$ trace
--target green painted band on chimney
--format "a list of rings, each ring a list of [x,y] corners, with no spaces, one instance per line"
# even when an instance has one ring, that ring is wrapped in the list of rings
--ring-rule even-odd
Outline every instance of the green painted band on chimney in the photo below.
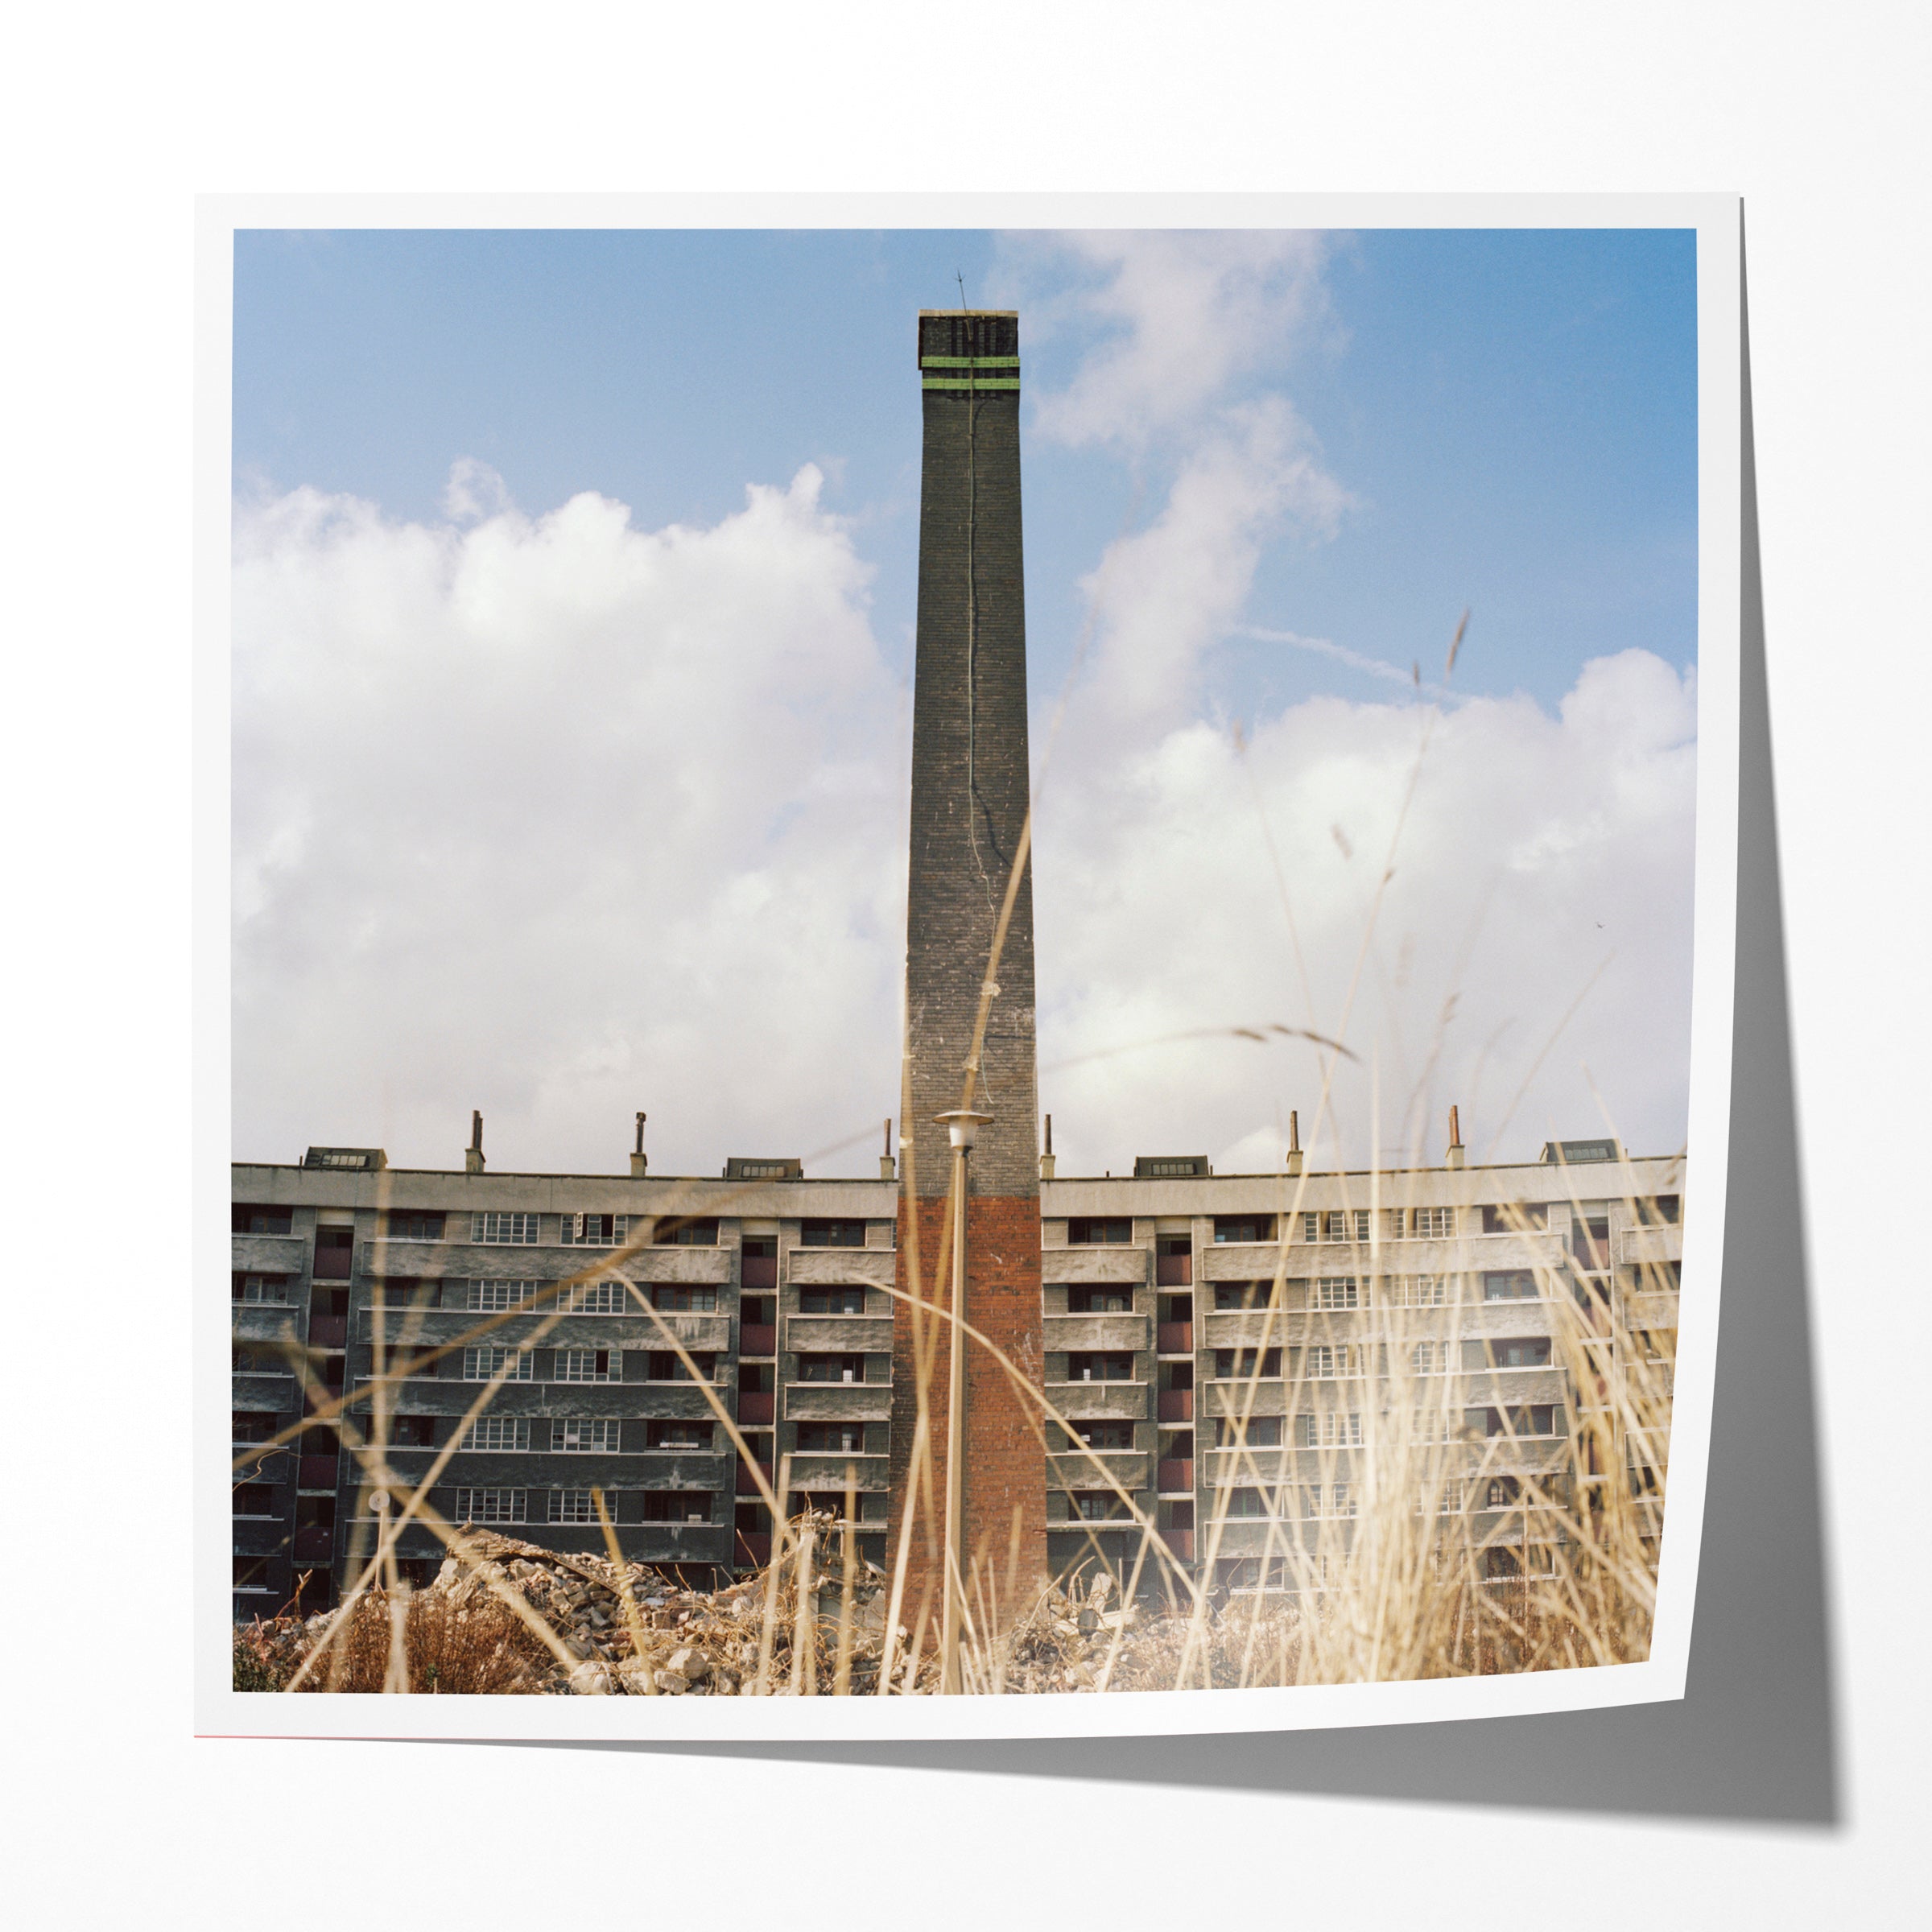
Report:
[[[923,389],[929,390],[996,390],[1018,391],[1021,386],[1018,378],[976,377],[961,378],[925,377],[921,382]]]
[[[929,355],[920,357],[920,367],[924,368],[1010,368],[1017,369],[1021,365],[1018,356],[961,357]]]

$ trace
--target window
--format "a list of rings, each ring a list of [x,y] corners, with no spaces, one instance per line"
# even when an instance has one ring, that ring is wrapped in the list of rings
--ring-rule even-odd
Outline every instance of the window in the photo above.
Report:
[[[1247,1282],[1217,1282],[1215,1286],[1215,1307],[1217,1311],[1244,1311],[1264,1309],[1269,1306],[1274,1291],[1274,1282],[1268,1281]]]
[[[798,1356],[799,1380],[810,1383],[858,1383],[865,1381],[865,1356],[859,1353],[810,1353]]]
[[[1095,1451],[1132,1451],[1134,1447],[1133,1422],[1125,1419],[1074,1420],[1069,1424],[1072,1434],[1061,1433],[1063,1450],[1076,1450],[1081,1447]]]
[[[1397,1208],[1390,1211],[1389,1227],[1391,1235],[1396,1238],[1435,1239],[1451,1238],[1455,1234],[1456,1211],[1452,1206]]]
[[[244,1483],[235,1485],[232,1492],[232,1514],[237,1517],[267,1517],[277,1514],[274,1504],[274,1488],[266,1483]]]
[[[1513,1203],[1484,1205],[1481,1210],[1483,1233],[1487,1234],[1510,1233],[1544,1229],[1547,1224],[1549,1208],[1547,1203]]]
[[[392,1212],[386,1217],[386,1233],[390,1240],[438,1243],[444,1239],[446,1217],[442,1212]]]
[[[1312,1305],[1319,1310],[1333,1311],[1356,1309],[1360,1306],[1358,1284],[1353,1278],[1323,1278],[1315,1282],[1315,1293]]]
[[[287,1275],[266,1275],[237,1273],[231,1275],[231,1298],[237,1302],[283,1306],[288,1305]]]
[[[231,1367],[234,1373],[286,1375],[290,1373],[288,1361],[278,1348],[270,1344],[231,1344]]]
[[[1560,1406],[1552,1405],[1532,1405],[1505,1412],[1496,1408],[1466,1411],[1466,1427],[1477,1435],[1489,1437],[1512,1435],[1522,1437],[1547,1437],[1558,1434],[1564,1414]]]
[[[231,1211],[231,1231],[235,1234],[288,1235],[292,1230],[292,1210],[289,1208],[233,1203]]]
[[[1509,1476],[1499,1476],[1490,1479],[1487,1484],[1485,1507],[1490,1509],[1506,1509],[1513,1506],[1518,1499],[1520,1490],[1519,1480]]]
[[[712,1496],[710,1492],[652,1490],[643,1492],[643,1519],[646,1522],[679,1524],[708,1524],[712,1521]]]
[[[608,1247],[622,1245],[628,1237],[630,1216],[608,1213],[581,1212],[563,1215],[560,1218],[560,1239],[566,1245]]]
[[[1418,1443],[1447,1443],[1461,1440],[1463,1434],[1463,1417],[1460,1410],[1430,1409],[1414,1410],[1410,1419],[1410,1441]]]
[[[1359,1412],[1330,1412],[1321,1414],[1302,1414],[1296,1418],[1298,1447],[1360,1447],[1363,1440],[1361,1417]]]
[[[533,1379],[535,1363],[528,1350],[487,1346],[466,1348],[462,1353],[462,1380],[471,1381],[488,1381],[502,1373],[505,1381],[526,1381]]]
[[[1681,1219],[1681,1198],[1674,1194],[1638,1200],[1636,1203],[1637,1220],[1643,1225],[1676,1225]]]
[[[1216,1445],[1217,1448],[1278,1448],[1282,1443],[1282,1418],[1278,1416],[1250,1416],[1246,1422],[1245,1435],[1240,1418],[1223,1416],[1216,1418]]]
[[[572,1285],[563,1290],[557,1305],[564,1312],[586,1315],[614,1315],[625,1313],[632,1307],[626,1282],[617,1280],[608,1280]]]
[[[371,1305],[391,1311],[431,1309],[439,1307],[440,1283],[394,1278],[374,1284]],[[462,1285],[452,1283],[452,1290]]]
[[[664,1284],[654,1284],[649,1290],[651,1306],[661,1312],[691,1313],[713,1313],[716,1307],[716,1289],[712,1286]]]
[[[391,1447],[432,1447],[436,1446],[435,1430],[436,1418],[427,1415],[402,1415],[392,1418],[390,1424]],[[331,1443],[327,1451],[333,1455],[335,1445]]]
[[[1216,1244],[1272,1244],[1276,1238],[1274,1216],[1269,1215],[1255,1216],[1215,1216],[1213,1239]]]
[[[1132,1239],[1132,1223],[1129,1218],[1073,1217],[1067,1221],[1067,1241],[1069,1245],[1130,1245]]]
[[[1410,1373],[1418,1375],[1430,1375],[1447,1372],[1448,1362],[1447,1344],[1436,1341],[1426,1341],[1415,1344],[1410,1352]]]
[[[654,1450],[710,1450],[713,1444],[713,1425],[708,1419],[652,1418],[646,1426],[646,1447]]]
[[[1215,1353],[1215,1373],[1217,1379],[1253,1378],[1258,1373],[1263,1378],[1278,1377],[1282,1373],[1282,1349],[1277,1346],[1258,1351],[1253,1348],[1217,1349]]]
[[[1111,1490],[1080,1491],[1070,1495],[1071,1514],[1080,1521],[1106,1521],[1132,1519],[1132,1510],[1127,1501]]]
[[[810,1248],[862,1248],[865,1244],[865,1223],[861,1220],[811,1218],[802,1220],[800,1227],[800,1245]]]
[[[555,1418],[551,1423],[550,1447],[552,1453],[616,1453],[620,1449],[620,1424],[616,1418]]]
[[[1245,1486],[1229,1488],[1221,1492],[1224,1503],[1224,1515],[1230,1519],[1266,1518],[1273,1514],[1273,1496],[1269,1492],[1258,1488]]]
[[[529,1419],[522,1418],[482,1417],[472,1422],[460,1447],[465,1451],[507,1451],[522,1452],[529,1451],[530,1434]]]
[[[648,1356],[647,1379],[654,1381],[688,1381],[695,1379],[691,1370],[687,1368],[683,1361],[675,1351],[652,1351]],[[708,1382],[715,1381],[716,1352],[691,1352],[689,1357],[696,1370],[696,1379]]]
[[[1131,1312],[1133,1307],[1133,1290],[1125,1287],[1069,1286],[1067,1291],[1069,1314],[1102,1314]]]
[[[273,1412],[234,1411],[232,1414],[231,1443],[237,1445],[266,1442],[277,1432],[278,1418]]]
[[[1547,1368],[1551,1360],[1551,1344],[1548,1337],[1496,1340],[1487,1344],[1491,1364],[1501,1368]]]
[[[805,1315],[862,1315],[865,1311],[865,1290],[861,1286],[802,1289],[799,1299],[800,1311]]]
[[[232,1558],[232,1587],[238,1592],[271,1593],[275,1587],[269,1572],[270,1559],[265,1556],[250,1556],[237,1554]]]
[[[1485,1302],[1538,1298],[1535,1274],[1530,1270],[1487,1271],[1481,1276],[1483,1298]]]
[[[1071,1352],[1067,1357],[1069,1381],[1131,1382],[1133,1378],[1133,1360],[1131,1352]]]
[[[1317,1516],[1326,1515],[1334,1517],[1353,1517],[1358,1513],[1354,1485],[1345,1484],[1327,1485],[1326,1510],[1323,1507],[1323,1486],[1315,1485],[1311,1492],[1315,1506],[1310,1513]]]
[[[865,1452],[864,1424],[852,1422],[807,1422],[798,1424],[798,1451],[802,1453],[859,1455]]]
[[[1442,1275],[1409,1275],[1384,1278],[1380,1293],[1387,1306],[1410,1307],[1443,1307],[1455,1298],[1450,1290],[1450,1278]]]
[[[1311,1380],[1350,1378],[1361,1373],[1360,1350],[1354,1345],[1315,1344],[1304,1351],[1304,1373]]]
[[[715,1217],[660,1216],[654,1227],[653,1242],[658,1245],[716,1246],[718,1239],[718,1223]]]
[[[561,1382],[610,1382],[621,1380],[621,1352],[611,1348],[565,1348],[556,1350],[553,1380]]]
[[[1302,1239],[1307,1242],[1367,1243],[1370,1237],[1370,1214],[1366,1208],[1307,1213],[1302,1215]]]
[[[535,1245],[538,1240],[539,1216],[532,1213],[511,1212],[485,1212],[473,1214],[471,1218],[471,1242],[481,1245]]]
[[[599,1521],[592,1491],[588,1488],[556,1488],[547,1491],[546,1520],[551,1524],[595,1524]],[[614,1519],[613,1497],[607,1492],[605,1497],[605,1513]]]
[[[499,1312],[531,1305],[542,1285],[535,1280],[471,1280],[468,1284],[466,1307],[471,1312]]]
[[[460,1488],[456,1490],[455,1514],[459,1525],[521,1524],[526,1521],[526,1492],[522,1489]]]

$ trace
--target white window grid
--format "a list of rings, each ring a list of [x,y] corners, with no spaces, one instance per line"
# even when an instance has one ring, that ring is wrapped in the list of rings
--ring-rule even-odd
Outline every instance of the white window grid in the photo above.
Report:
[[[567,1314],[619,1315],[625,1313],[630,1304],[626,1283],[620,1280],[605,1280],[572,1285],[562,1292],[558,1307]]]
[[[520,1524],[526,1521],[526,1492],[521,1489],[495,1488],[457,1488],[455,1514],[459,1523],[487,1524]]]
[[[477,1245],[536,1245],[539,1217],[535,1213],[489,1212],[474,1213],[471,1218],[471,1241]]]
[[[287,1278],[249,1274],[243,1277],[241,1294],[233,1298],[242,1302],[279,1306],[288,1306]]]
[[[472,1422],[461,1445],[464,1451],[528,1451],[530,1433],[529,1420],[524,1418],[481,1417]]]
[[[590,1488],[556,1488],[547,1491],[546,1521],[553,1524],[595,1524],[599,1521],[592,1492]],[[615,1519],[615,1493],[607,1491],[603,1493],[606,1513]]]
[[[561,1217],[561,1237],[565,1245],[597,1246],[619,1246],[627,1241],[631,1216],[590,1213],[566,1214]]]
[[[1384,1278],[1380,1292],[1386,1306],[1406,1307],[1443,1307],[1457,1298],[1452,1292],[1450,1276],[1439,1274],[1390,1276]]]
[[[534,1379],[534,1361],[528,1350],[485,1346],[466,1348],[463,1353],[463,1381],[488,1381],[507,1368],[505,1381],[526,1381]]]
[[[1449,1349],[1447,1343],[1434,1340],[1426,1340],[1414,1344],[1410,1352],[1410,1370],[1414,1375],[1431,1375],[1447,1372],[1449,1366]]]
[[[1360,1350],[1354,1344],[1314,1344],[1304,1351],[1304,1375],[1310,1380],[1344,1379],[1356,1377],[1360,1373]]]
[[[1455,1232],[1455,1208],[1449,1206],[1397,1208],[1389,1211],[1388,1226],[1394,1238],[1430,1239],[1451,1239]]]
[[[1465,1425],[1461,1410],[1424,1409],[1410,1412],[1408,1437],[1412,1443],[1424,1444],[1448,1444],[1462,1440]]]
[[[1296,1418],[1298,1447],[1359,1447],[1364,1443],[1361,1413],[1332,1411],[1323,1413],[1303,1413]]]
[[[541,1285],[535,1280],[509,1279],[471,1279],[467,1285],[466,1309],[472,1312],[503,1312],[533,1302]]]
[[[566,1453],[617,1452],[620,1444],[620,1422],[614,1418],[553,1418],[551,1426],[551,1451]]]
[[[1320,1311],[1335,1311],[1356,1309],[1363,1304],[1356,1278],[1320,1278],[1315,1283],[1315,1294],[1314,1306]]]
[[[553,1379],[560,1382],[600,1383],[621,1381],[621,1352],[614,1348],[598,1349],[558,1349]]]
[[[1372,1214],[1365,1208],[1303,1213],[1302,1217],[1303,1241],[1313,1243],[1368,1243],[1370,1239]]]

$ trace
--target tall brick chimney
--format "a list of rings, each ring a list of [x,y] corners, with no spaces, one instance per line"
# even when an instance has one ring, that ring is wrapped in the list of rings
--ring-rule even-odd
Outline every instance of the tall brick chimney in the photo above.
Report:
[[[910,844],[899,1286],[911,1292],[914,1212],[919,1294],[933,1301],[949,1254],[946,1204],[953,1162],[947,1131],[934,1117],[966,1106],[989,1115],[970,1154],[965,1314],[1037,1386],[1042,1368],[1033,905],[1028,865],[992,978],[995,993],[976,1070],[968,1066],[994,935],[1029,811],[1029,773],[1018,421],[1018,316],[1001,312],[924,311],[917,323],[923,431]],[[1031,1410],[983,1348],[967,1346],[963,1546],[968,1563],[990,1561],[1003,1593],[1018,1516],[1020,1587],[1045,1576],[1045,1465]],[[910,1557],[907,1621],[937,1576],[943,1531],[949,1360],[945,1327],[920,1318],[927,1337],[933,1488],[922,1500]],[[917,1381],[913,1311],[896,1303],[891,1468],[895,1537],[914,1462]]]

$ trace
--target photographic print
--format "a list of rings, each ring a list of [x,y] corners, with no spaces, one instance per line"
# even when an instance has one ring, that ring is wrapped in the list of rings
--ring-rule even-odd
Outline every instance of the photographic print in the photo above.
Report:
[[[561,202],[551,220],[459,200],[343,212],[211,201],[204,209],[208,545],[200,675],[226,709],[229,814],[204,828],[232,949],[201,1114],[230,1216],[200,1263],[204,1730],[550,1736],[1013,1735],[1402,1721],[1681,1695],[1695,1586],[1721,1263],[1735,849],[1738,360],[1736,203],[1721,197],[993,204]]]

